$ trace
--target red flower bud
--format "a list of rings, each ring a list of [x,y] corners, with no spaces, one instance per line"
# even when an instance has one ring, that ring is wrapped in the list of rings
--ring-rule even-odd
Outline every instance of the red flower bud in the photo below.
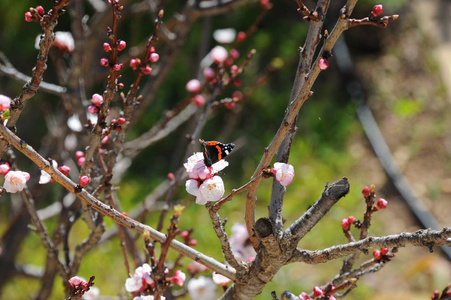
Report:
[[[236,60],[235,59],[239,58],[240,54],[238,50],[235,49],[231,49],[229,53],[229,55],[232,59]]]
[[[121,51],[125,49],[126,47],[126,42],[122,40],[120,40],[118,44],[118,51]]]
[[[366,186],[362,189],[362,195],[366,198],[368,198],[370,196],[371,192],[370,188]]]
[[[113,69],[116,71],[120,71],[122,68],[123,64],[114,64]]]
[[[110,44],[108,43],[104,43],[103,46],[103,50],[106,52],[110,52],[112,50]]]
[[[372,17],[376,17],[382,14],[383,12],[383,5],[379,4],[374,6],[372,12],[371,10],[371,15]]]
[[[70,167],[67,166],[67,165],[63,165],[59,167],[58,166],[58,170],[62,173],[67,176],[70,172],[71,171]]]
[[[346,231],[350,229],[350,223],[348,219],[349,218],[345,218],[343,219],[342,219],[341,223],[342,229]]]
[[[247,36],[246,33],[241,31],[242,32],[238,32],[237,37],[237,41],[240,42],[244,41],[245,40]]]
[[[37,5],[36,10],[41,16],[44,15],[45,11],[43,7],[42,6],[38,6]]]
[[[75,157],[78,161],[78,159],[85,156],[84,152],[82,151],[76,151],[75,156]]]
[[[386,255],[389,251],[389,248],[381,248],[380,251],[382,255]]]
[[[385,209],[387,207],[388,201],[384,200],[386,199],[380,198],[379,198],[376,204],[376,208],[379,210],[381,209]]]
[[[79,182],[80,186],[84,187],[85,186],[89,184],[90,182],[90,178],[87,176],[82,176],[79,178]]]
[[[318,65],[321,71],[322,69],[323,71],[327,69],[329,67],[329,63],[327,59],[323,58],[322,58],[318,61]]]
[[[313,293],[314,297],[319,297],[324,294],[324,292],[320,287],[316,286],[313,289]]]
[[[100,60],[100,64],[101,66],[105,66],[105,67],[109,66],[109,62],[107,58],[101,58]]]
[[[378,260],[380,260],[382,256],[381,251],[379,250],[374,250],[373,253],[373,257]]]
[[[192,103],[197,106],[200,107],[201,107],[205,104],[206,100],[205,99],[201,94],[199,94],[195,95],[192,99],[191,97],[191,103]]]
[[[152,72],[152,68],[148,66],[144,66],[146,67],[141,67],[141,72],[147,75],[151,73]]]
[[[117,123],[118,125],[122,125],[125,124],[126,120],[125,118],[121,117],[117,119]]]
[[[34,20],[31,12],[26,12],[25,15],[25,21],[28,22],[33,22]]]

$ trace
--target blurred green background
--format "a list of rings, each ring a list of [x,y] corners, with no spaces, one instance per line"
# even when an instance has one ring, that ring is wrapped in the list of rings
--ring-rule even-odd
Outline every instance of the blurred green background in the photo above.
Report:
[[[357,18],[367,16],[374,4],[383,4],[386,14],[400,14],[401,18],[384,29],[361,27],[346,31],[346,39],[351,49],[359,76],[369,96],[369,101],[398,162],[421,196],[446,226],[448,208],[450,195],[443,181],[451,176],[449,149],[441,147],[448,136],[447,87],[440,77],[440,65],[431,47],[435,43],[413,7],[416,1],[366,1],[360,1],[353,15]],[[370,235],[396,234],[405,229],[414,231],[419,227],[385,176],[366,140],[355,114],[355,107],[345,90],[338,70],[332,56],[329,69],[321,74],[313,89],[314,93],[301,110],[298,127],[289,162],[295,167],[296,176],[285,197],[284,216],[288,225],[298,218],[320,196],[326,182],[348,176],[352,189],[301,242],[299,246],[308,249],[319,249],[346,242],[340,227],[341,219],[351,215],[361,218],[365,207],[360,192],[364,185],[376,184],[378,193],[389,201],[389,208],[375,215]],[[308,25],[296,11],[296,1],[277,1],[255,33],[239,49],[242,55],[254,48],[257,52],[242,77],[242,87],[229,89],[221,96],[228,97],[236,89],[243,91],[246,98],[231,111],[220,107],[209,121],[202,135],[205,140],[219,139],[224,142],[236,142],[239,146],[228,159],[230,165],[223,174],[227,192],[247,182],[280,124],[288,101],[297,64],[299,47],[303,44]],[[439,253],[429,254],[427,249],[409,247],[400,250],[398,256],[381,271],[363,278],[347,299],[425,299],[451,281],[450,264]],[[258,3],[252,3],[227,14],[197,21],[173,70],[149,107],[129,134],[130,139],[149,129],[160,117],[162,113],[186,97],[185,83],[196,76],[198,69],[199,46],[204,26],[208,23],[214,28],[234,27],[237,31],[246,30],[260,10]],[[182,128],[141,153],[129,168],[118,192],[123,210],[127,211],[139,204],[169,173],[176,171],[183,162],[184,136],[189,130]],[[23,14],[30,6],[43,5],[47,11],[50,5],[32,0],[4,1],[0,4],[0,49],[20,72],[30,75],[37,53],[33,43],[40,30],[37,24],[24,22]],[[94,274],[104,300],[123,293],[126,275],[118,238],[100,245],[84,257],[79,275],[87,278]],[[341,267],[341,259],[322,265],[297,264],[284,267],[257,299],[270,299],[270,292],[275,290],[279,294],[286,289],[298,294],[329,282]],[[180,223],[180,229],[194,229],[193,237],[199,242],[196,248],[221,261],[222,255],[205,208],[195,204],[182,185],[176,191],[175,201],[187,206]],[[61,107],[59,98],[39,91],[28,104],[21,117],[18,134],[37,150],[46,129],[46,118]],[[136,18],[124,18],[120,36],[131,47],[150,34],[153,27],[150,16],[142,15]],[[31,299],[40,285],[37,280],[17,276],[5,286],[1,296],[5,299]],[[30,232],[19,255],[21,264],[44,265],[46,255],[37,236]],[[237,196],[221,210],[221,216],[228,219],[228,230],[234,223],[244,221],[244,194]],[[272,180],[265,180],[259,188],[257,217],[267,216]],[[8,195],[0,198],[0,233],[5,230],[16,199]],[[23,84],[0,75],[0,93],[13,97],[19,95]],[[72,247],[88,235],[84,222],[79,220],[71,232],[70,243]],[[331,31],[338,10],[345,1],[332,1],[327,28]],[[17,153],[19,166],[36,176],[40,173],[21,155]],[[69,14],[60,17],[57,30],[70,31]],[[64,298],[61,280],[57,278],[52,299]],[[44,79],[48,82],[55,82],[54,66],[50,60]],[[159,212],[149,213],[145,221],[149,226],[157,226]],[[265,84],[258,84],[257,79],[269,66],[276,66],[267,75]],[[180,2],[169,2],[166,11],[167,16],[178,9]],[[133,76],[124,71],[124,84],[130,84]],[[103,82],[98,82],[97,90],[87,91],[88,95],[101,92]],[[44,208],[55,200],[50,197],[38,205]],[[50,218],[46,223],[51,231],[57,220]],[[432,172],[429,166],[437,166],[441,172]],[[105,220],[108,226],[115,225],[109,220]],[[232,121],[234,128],[226,128]],[[104,37],[99,37],[99,48]]]

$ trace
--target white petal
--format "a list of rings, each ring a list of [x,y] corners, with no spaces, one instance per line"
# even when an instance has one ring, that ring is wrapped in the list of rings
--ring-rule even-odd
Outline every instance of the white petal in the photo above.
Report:
[[[190,194],[194,196],[197,196],[199,190],[198,181],[193,179],[188,179],[186,182],[185,187],[186,185],[186,191]]]
[[[184,166],[187,172],[192,172],[193,170],[193,169],[199,161],[203,161],[203,154],[202,152],[198,152],[188,157],[186,164],[185,162],[184,165]]]
[[[72,130],[76,132],[81,132],[83,128],[81,123],[77,114],[75,114],[68,118],[67,123],[68,127]]]
[[[236,30],[232,28],[227,28],[223,29],[219,29],[214,31],[213,36],[215,40],[219,43],[226,44],[232,43],[235,39],[236,34]]]
[[[224,160],[221,160],[215,163],[211,166],[212,170],[212,174],[215,174],[219,172],[228,166],[229,164],[228,162]]]
[[[39,180],[39,184],[46,184],[50,182],[51,180],[51,176],[46,172],[42,170],[41,171],[41,175]]]
[[[222,178],[219,176],[215,176],[211,179],[208,179],[203,182],[199,188],[199,193],[198,197],[199,199],[201,195],[201,199],[198,201],[204,202],[204,198],[207,201],[216,201],[220,200],[224,193],[225,192],[224,185]],[[197,200],[196,203],[198,203],[199,204]]]
[[[217,298],[215,294],[216,286],[212,280],[213,279],[202,276],[201,275],[198,279],[194,278],[190,279],[187,285],[187,287],[189,294],[192,299],[201,300],[212,300]]]

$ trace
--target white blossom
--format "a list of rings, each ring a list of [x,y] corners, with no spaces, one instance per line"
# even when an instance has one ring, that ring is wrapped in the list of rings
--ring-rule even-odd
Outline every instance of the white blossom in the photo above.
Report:
[[[224,29],[219,29],[214,31],[213,34],[214,39],[219,43],[223,44],[227,44],[231,43],[235,40],[236,34],[236,30],[232,28],[226,28]]]
[[[281,185],[286,186],[292,183],[292,181],[295,175],[294,167],[292,165],[284,163],[276,162],[274,165],[273,172],[275,176],[275,179],[280,182]]]
[[[188,292],[191,298],[191,299],[200,300],[212,300],[216,298],[215,294],[216,286],[211,278],[200,276],[198,279],[194,278],[190,279],[187,285]]]
[[[3,186],[7,192],[11,193],[15,193],[21,191],[22,191],[26,184],[26,183],[30,177],[29,173],[20,171],[9,171],[5,176],[5,181]]]

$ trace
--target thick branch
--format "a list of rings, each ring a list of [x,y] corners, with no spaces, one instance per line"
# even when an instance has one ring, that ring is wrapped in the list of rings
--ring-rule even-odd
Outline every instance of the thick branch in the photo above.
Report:
[[[451,228],[446,227],[439,231],[427,229],[414,232],[404,232],[396,235],[392,235],[381,237],[371,237],[344,245],[338,245],[322,250],[311,251],[298,249],[293,255],[289,262],[302,262],[311,264],[324,263],[328,261],[347,256],[353,253],[371,248],[396,247],[404,247],[408,245],[427,247],[431,252],[433,247],[442,246],[451,247]]]
[[[290,243],[295,246],[324,216],[328,212],[330,208],[349,192],[350,185],[346,177],[345,177],[331,184],[327,184],[325,189],[321,196],[312,207],[290,226],[284,233],[284,237],[291,239]]]

